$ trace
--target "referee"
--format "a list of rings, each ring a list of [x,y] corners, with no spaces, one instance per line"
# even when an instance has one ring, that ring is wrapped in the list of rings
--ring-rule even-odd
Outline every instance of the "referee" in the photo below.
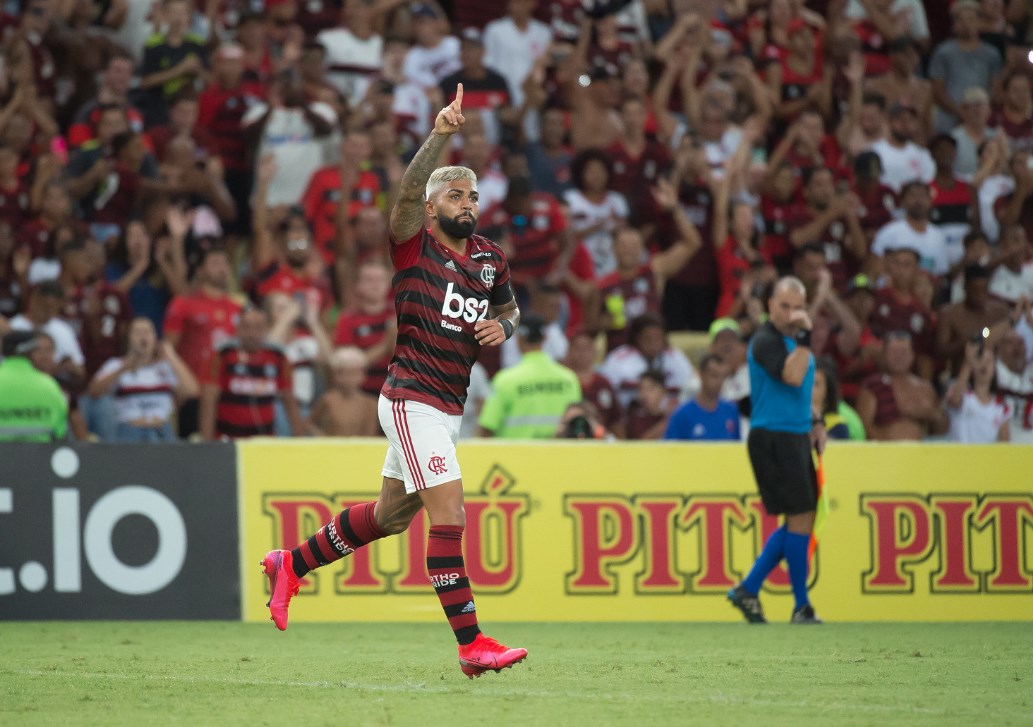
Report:
[[[815,518],[817,495],[817,479],[811,455],[812,445],[820,452],[824,448],[826,435],[820,415],[813,412],[811,404],[815,362],[811,349],[811,321],[805,309],[806,298],[804,284],[796,277],[784,277],[776,283],[768,302],[769,320],[754,334],[748,353],[752,408],[748,450],[760,496],[767,512],[784,516],[783,524],[769,538],[746,579],[728,593],[728,597],[750,623],[766,623],[758,595],[765,579],[784,557],[787,562],[795,603],[791,620],[793,624],[821,624],[809,601],[807,586],[809,541]]]

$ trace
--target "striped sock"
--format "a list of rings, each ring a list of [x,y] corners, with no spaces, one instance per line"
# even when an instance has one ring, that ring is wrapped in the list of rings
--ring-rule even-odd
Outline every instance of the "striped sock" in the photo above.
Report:
[[[480,632],[472,593],[466,573],[462,550],[463,526],[431,526],[429,533],[427,552],[427,570],[446,616],[459,644],[470,644]]]
[[[294,572],[300,579],[310,571],[338,560],[370,542],[385,537],[385,533],[377,526],[374,515],[375,502],[367,502],[347,508],[312,536],[292,550]]]

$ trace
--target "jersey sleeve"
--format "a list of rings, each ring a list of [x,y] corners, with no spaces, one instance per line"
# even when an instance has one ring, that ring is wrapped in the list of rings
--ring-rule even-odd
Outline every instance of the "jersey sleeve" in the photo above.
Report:
[[[497,306],[504,305],[514,300],[514,294],[512,290],[510,270],[508,260],[503,256],[500,264],[497,268],[489,302],[493,306]]]
[[[419,260],[426,228],[421,226],[416,234],[404,241],[398,241],[391,232],[390,237],[390,249],[391,259],[396,270],[402,270],[411,267],[416,264]]]
[[[758,331],[753,342],[753,355],[758,364],[770,375],[778,381],[782,381],[785,362],[789,355],[787,347],[783,339],[775,330],[766,326]]]

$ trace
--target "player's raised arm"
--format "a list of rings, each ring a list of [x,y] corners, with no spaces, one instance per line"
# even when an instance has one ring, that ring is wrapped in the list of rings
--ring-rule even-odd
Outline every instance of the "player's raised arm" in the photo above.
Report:
[[[457,87],[456,96],[452,103],[440,110],[435,120],[434,129],[410,163],[401,180],[397,200],[391,212],[390,221],[390,229],[395,241],[400,243],[409,239],[419,231],[424,222],[426,211],[425,188],[449,137],[460,130],[465,120],[461,110],[463,95],[463,87],[461,83]]]

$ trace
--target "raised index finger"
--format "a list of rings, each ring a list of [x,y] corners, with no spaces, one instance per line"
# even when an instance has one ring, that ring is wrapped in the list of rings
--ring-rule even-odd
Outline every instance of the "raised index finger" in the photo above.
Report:
[[[456,95],[452,105],[456,111],[461,111],[461,107],[463,96],[463,84],[458,82],[457,87]]]

